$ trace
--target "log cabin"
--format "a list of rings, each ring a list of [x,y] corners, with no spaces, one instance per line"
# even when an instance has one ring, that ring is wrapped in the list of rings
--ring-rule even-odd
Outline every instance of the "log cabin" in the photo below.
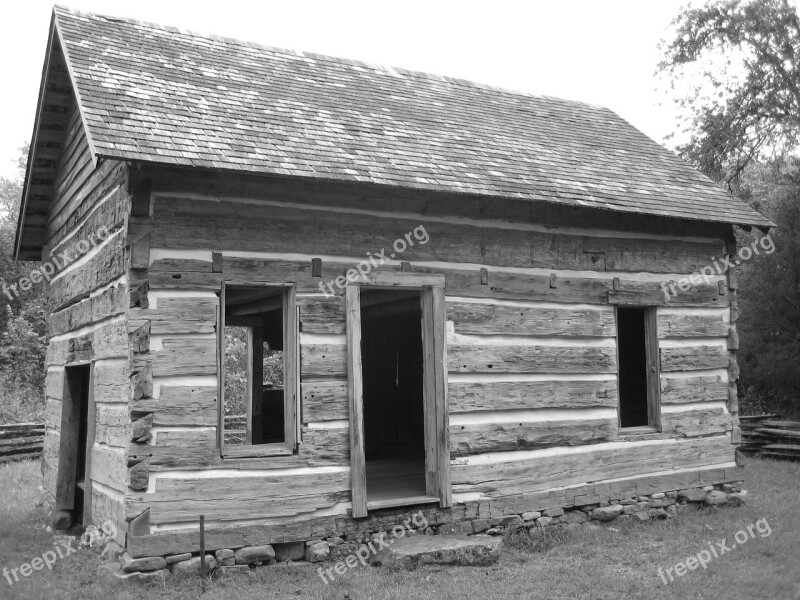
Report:
[[[57,526],[112,522],[131,557],[197,552],[199,515],[205,516],[207,548],[235,548],[384,530],[414,509],[423,511],[431,525],[582,506],[740,480],[733,445],[738,442],[736,272],[718,268],[722,257],[736,254],[735,227],[767,231],[773,224],[606,108],[490,87],[473,82],[277,48],[55,7],[51,22],[16,241],[16,258],[42,261],[51,307],[46,364],[46,434],[42,464],[45,491]]]

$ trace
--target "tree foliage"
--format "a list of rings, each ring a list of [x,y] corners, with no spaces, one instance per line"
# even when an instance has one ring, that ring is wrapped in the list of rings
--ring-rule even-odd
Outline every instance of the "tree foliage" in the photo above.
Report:
[[[17,295],[12,292],[7,296],[0,287],[0,422],[39,420],[43,412],[44,402],[44,360],[46,345],[46,324],[47,310],[43,288],[39,286]],[[14,284],[36,267],[35,263],[13,261],[14,242],[28,147],[22,147],[20,151],[17,175],[13,178],[0,177],[0,284]]]
[[[675,18],[672,39],[663,45],[664,57],[659,69],[670,79],[679,106],[683,109],[690,140],[677,151],[716,181],[725,183],[731,191],[779,225],[769,233],[776,251],[756,256],[741,265],[739,281],[740,388],[744,393],[740,405],[743,413],[779,412],[786,416],[800,417],[800,374],[796,368],[800,361],[800,159],[797,154],[800,137],[800,21],[795,7],[787,0],[713,0],[703,6],[686,8]],[[736,232],[739,245],[751,244],[759,233]]]
[[[775,248],[774,253],[755,256],[741,265],[739,297],[740,317],[736,325],[740,333],[740,350],[738,358],[741,367],[743,399],[741,408],[748,413],[777,412],[786,417],[800,417],[800,371],[797,367],[800,363],[800,159],[792,157],[785,160],[776,160],[767,165],[753,164],[743,172],[740,191],[745,199],[758,198],[761,211],[780,225],[770,232]],[[741,244],[749,243],[754,234],[742,234]]]
[[[780,156],[797,147],[800,130],[800,22],[796,8],[787,0],[717,0],[701,7],[684,9],[672,23],[675,29],[672,40],[663,45],[664,57],[658,68],[682,91],[676,99],[687,118],[691,140],[678,148],[680,154],[695,164],[712,179],[726,182],[731,190],[736,190],[744,169],[753,161],[763,161]]]

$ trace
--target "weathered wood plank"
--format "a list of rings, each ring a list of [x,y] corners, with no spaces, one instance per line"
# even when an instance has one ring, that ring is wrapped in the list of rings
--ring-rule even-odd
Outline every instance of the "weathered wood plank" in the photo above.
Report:
[[[614,304],[609,297],[610,292],[627,297],[625,301],[641,305],[674,306],[727,306],[727,297],[719,296],[716,285],[694,287],[689,291],[666,299],[658,283],[636,279],[634,274],[620,280],[621,290],[614,292],[612,276],[605,279],[579,276],[567,271],[558,272],[558,287],[550,288],[550,275],[509,272],[488,271],[488,285],[481,284],[479,271],[454,267],[448,268],[413,265],[414,271],[443,273],[446,278],[446,295],[454,297],[493,298],[499,299],[565,303]]]
[[[557,346],[547,345],[507,345],[463,344],[457,343],[448,346],[448,360],[450,372],[469,373],[607,373],[615,372],[616,364],[615,348],[605,347]]]
[[[189,479],[167,479],[156,482],[156,492],[151,494],[130,494],[126,502],[127,514],[137,514],[149,508],[151,524],[183,522],[196,522],[199,514],[205,514],[207,519],[225,521],[259,518],[289,517],[333,507],[349,498],[349,470],[331,473],[310,473],[306,475],[295,474],[290,478],[279,476]]]
[[[357,518],[367,516],[367,485],[366,478],[363,393],[361,303],[360,289],[356,286],[346,286],[347,326],[347,342],[344,353],[348,387],[349,421],[349,450],[351,473],[352,515]]]
[[[302,418],[304,423],[335,420],[346,420],[349,416],[347,389],[347,382],[345,378],[340,380],[309,380],[303,381],[301,386],[302,398]]]
[[[87,262],[52,282],[49,289],[49,297],[56,310],[76,300],[84,299],[92,292],[118,278],[125,273],[124,235],[117,233],[94,255]]]
[[[319,334],[344,334],[346,329],[345,322],[345,312],[344,297],[337,295],[328,297],[312,296],[300,296],[297,299],[300,310],[300,321],[302,333]]]
[[[95,440],[97,443],[119,448],[126,450],[131,436],[131,418],[126,404],[96,404],[96,421]]]
[[[106,522],[112,522],[117,530],[117,534],[114,539],[123,546],[125,542],[125,533],[127,528],[125,521],[125,507],[124,502],[113,498],[96,487],[92,485],[92,522],[102,524]]]
[[[626,477],[655,472],[725,463],[734,460],[734,450],[727,435],[653,444],[638,444],[634,442],[610,449],[600,447],[588,451],[486,464],[469,464],[469,457],[457,459],[452,469],[454,493],[480,492],[489,497],[494,497],[545,490],[549,488],[586,483],[619,477]]]
[[[99,360],[117,358],[128,358],[127,328],[124,319],[119,318],[98,324],[92,331],[82,335],[61,339],[51,340],[47,350],[46,366],[56,366],[81,361]]]
[[[447,303],[447,319],[453,322],[456,334],[499,334],[516,335],[608,337],[616,334],[613,311],[606,309],[543,308],[535,306],[516,306],[500,305],[489,302],[481,303],[452,301]]]
[[[111,448],[106,446],[96,445],[91,449],[91,457],[92,469],[91,476],[92,480],[101,483],[124,493],[127,489],[127,483],[128,471],[125,459],[125,455],[124,451],[115,451]]]
[[[463,456],[483,453],[533,449],[560,446],[571,446],[593,444],[609,441],[616,439],[618,430],[617,418],[611,419],[591,419],[577,421],[510,422],[450,425],[450,450],[452,456]]]
[[[711,375],[682,377],[662,375],[661,380],[661,404],[678,404],[692,402],[701,402],[724,401],[728,399],[728,383],[719,375]]]
[[[207,448],[215,448],[217,436],[215,430],[202,429],[198,428],[189,428],[189,429],[174,431],[169,430],[159,431],[155,437],[155,446],[162,447],[189,447],[198,449]]]
[[[721,368],[726,368],[729,362],[728,351],[717,345],[698,345],[686,347],[661,347],[660,351],[662,371],[667,372],[686,371]]]
[[[160,399],[146,398],[138,399],[131,404],[131,411],[136,414],[154,413],[154,426],[217,426],[217,387],[167,386],[161,386]]]
[[[299,450],[299,456],[311,466],[350,466],[350,441],[348,428],[324,429],[314,429],[303,426],[302,433],[302,443]]]
[[[667,435],[687,437],[693,437],[730,432],[733,424],[732,417],[729,413],[724,412],[721,408],[678,412],[662,412],[661,416],[662,432]]]
[[[127,360],[110,360],[108,361],[96,361],[94,365],[94,391],[96,403],[128,403],[130,396],[130,368]]]
[[[658,339],[670,338],[695,337],[724,337],[728,335],[729,325],[723,319],[722,315],[701,315],[669,314],[659,313],[658,318]]]
[[[48,335],[53,336],[69,332],[102,320],[125,312],[127,300],[125,286],[121,284],[109,288],[101,294],[84,300],[64,310],[51,314],[48,323]]]
[[[216,312],[219,302],[217,298],[204,297],[190,298],[167,298],[159,298],[157,308],[150,308],[146,309],[136,308],[131,309],[129,315],[129,329],[134,330],[148,321],[151,323],[151,335],[170,335],[214,333],[216,329]]]
[[[661,240],[628,238],[624,239],[589,237],[558,232],[531,231],[506,227],[500,222],[490,222],[483,226],[427,220],[422,231],[418,219],[402,218],[395,215],[370,215],[252,204],[248,206],[248,218],[244,221],[233,203],[211,202],[176,196],[160,197],[153,208],[157,225],[153,243],[160,247],[191,248],[193,243],[186,231],[208,242],[210,249],[221,250],[232,249],[251,251],[280,252],[291,246],[298,252],[314,254],[355,256],[384,247],[389,255],[393,241],[405,232],[418,232],[419,236],[412,236],[403,258],[412,261],[427,260],[575,270],[620,270],[674,273],[691,273],[721,254],[722,245],[719,241],[706,243],[677,240],[665,243]],[[323,269],[323,280],[329,274]]]
[[[455,414],[480,410],[511,410],[545,408],[588,408],[615,407],[618,401],[616,380],[573,381],[567,380],[553,380],[530,382],[493,382],[489,383],[449,381],[449,401],[451,414]]]
[[[607,293],[608,304],[619,305],[648,306],[727,306],[729,297],[719,294],[719,284],[723,279],[719,278],[708,285],[704,284],[693,286],[685,292],[681,291],[676,294],[668,294],[657,284],[630,282],[620,282],[620,290],[612,290]]]
[[[128,179],[128,167],[126,163],[112,160],[101,162],[95,171],[87,178],[79,191],[73,195],[58,197],[50,212],[50,219],[47,226],[47,236],[51,245],[56,244],[75,228],[77,223],[96,206],[97,202],[108,196],[106,202],[122,203],[126,207],[129,202],[129,196],[126,188]]]
[[[215,375],[217,370],[216,347],[216,340],[211,338],[169,338],[163,340],[161,350],[149,352],[149,357],[152,361],[153,377],[161,377],[191,375]]]
[[[340,344],[304,343],[301,337],[301,375],[303,380],[328,377],[345,378],[347,374],[346,344]]]

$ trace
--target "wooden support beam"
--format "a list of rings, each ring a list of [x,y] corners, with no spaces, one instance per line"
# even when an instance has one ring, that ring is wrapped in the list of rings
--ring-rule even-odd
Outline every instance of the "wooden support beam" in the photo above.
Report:
[[[352,516],[358,518],[367,516],[367,498],[364,435],[361,333],[360,290],[358,286],[347,286],[346,291],[347,329],[347,349],[348,392],[350,412],[350,446],[351,468],[352,507]]]
[[[277,290],[275,296],[266,299],[258,300],[243,304],[229,306],[228,313],[232,316],[244,316],[267,312],[282,309],[283,305],[283,294],[282,290]]]

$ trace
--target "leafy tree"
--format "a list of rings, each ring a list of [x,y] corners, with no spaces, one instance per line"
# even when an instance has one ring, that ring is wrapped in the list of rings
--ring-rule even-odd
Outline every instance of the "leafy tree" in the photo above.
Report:
[[[664,57],[658,68],[672,81],[685,91],[675,99],[687,117],[691,140],[678,148],[680,154],[694,163],[714,180],[726,182],[734,191],[744,169],[753,161],[764,161],[783,154],[797,146],[800,133],[800,21],[795,7],[787,0],[717,0],[701,7],[684,9],[673,22],[675,30],[672,40],[663,46]]]
[[[44,405],[44,359],[46,347],[46,317],[47,313],[43,288],[39,286],[18,295],[9,290],[8,296],[0,287],[0,390],[0,422],[33,420],[41,418]],[[26,161],[28,152],[26,146],[20,149],[19,168],[16,178],[0,178],[0,284],[12,285],[38,265],[34,263],[15,262],[12,257]]]
[[[742,375],[742,410],[747,413],[776,412],[786,417],[800,417],[800,405],[795,399],[800,396],[800,372],[797,368],[800,360],[800,246],[800,158],[790,158],[765,165],[753,165],[743,172],[741,184],[742,195],[746,198],[758,196],[761,210],[780,226],[770,232],[775,251],[769,254],[762,253],[741,264],[739,298],[740,317],[737,325],[740,335],[739,359]],[[742,234],[741,244],[750,244],[756,235]]]
[[[749,413],[767,411],[800,418],[800,375],[796,369],[800,359],[800,161],[797,154],[800,137],[800,22],[796,8],[788,0],[714,0],[703,6],[686,8],[675,18],[672,39],[663,45],[664,57],[659,67],[677,92],[676,101],[683,112],[689,142],[678,147],[677,152],[779,225],[769,233],[776,251],[755,256],[740,267],[739,317],[742,412]],[[737,231],[739,245],[752,243],[757,235]]]

